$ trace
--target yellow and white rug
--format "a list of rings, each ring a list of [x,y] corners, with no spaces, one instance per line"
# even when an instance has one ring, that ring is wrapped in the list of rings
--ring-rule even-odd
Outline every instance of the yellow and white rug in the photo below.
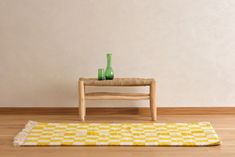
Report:
[[[59,146],[92,145],[96,146],[105,145],[121,145],[125,146],[129,145],[142,146],[208,146],[219,145],[220,141],[215,131],[209,122],[181,123],[45,123],[39,122],[29,121],[26,125],[24,129],[14,138],[14,144],[20,146]]]

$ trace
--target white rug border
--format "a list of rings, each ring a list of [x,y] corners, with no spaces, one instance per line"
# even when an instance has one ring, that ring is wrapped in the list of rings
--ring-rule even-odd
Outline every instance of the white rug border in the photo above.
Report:
[[[33,127],[39,123],[35,121],[31,121],[29,120],[26,124],[24,128],[14,137],[14,141],[13,142],[14,146],[19,146],[23,145],[26,138],[30,133]]]

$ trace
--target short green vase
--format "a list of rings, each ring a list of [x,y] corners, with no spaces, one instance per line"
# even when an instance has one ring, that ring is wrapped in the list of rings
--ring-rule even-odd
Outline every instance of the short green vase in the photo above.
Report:
[[[108,80],[113,80],[114,78],[114,73],[111,65],[112,63],[112,54],[108,53],[110,54],[105,55],[107,56],[107,64],[105,72],[105,79]]]

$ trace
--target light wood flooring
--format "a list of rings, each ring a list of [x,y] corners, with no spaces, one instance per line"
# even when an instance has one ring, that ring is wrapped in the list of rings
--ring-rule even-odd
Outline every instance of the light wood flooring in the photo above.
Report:
[[[10,114],[6,115],[0,115],[0,157],[166,157],[210,157],[235,157],[235,115],[158,115],[158,122],[185,122],[206,121],[210,121],[214,127],[220,137],[222,141],[222,145],[218,146],[204,147],[138,147],[127,146],[129,147],[121,146],[110,147],[104,146],[96,147],[92,146],[86,147],[71,146],[63,147],[16,147],[12,145],[13,138],[24,126],[27,121],[30,120],[48,122],[78,122],[78,115],[38,115],[34,114],[30,115],[25,115]],[[90,116],[86,116],[87,122],[148,122],[150,119],[150,117],[141,115],[114,115],[108,116],[96,115]]]

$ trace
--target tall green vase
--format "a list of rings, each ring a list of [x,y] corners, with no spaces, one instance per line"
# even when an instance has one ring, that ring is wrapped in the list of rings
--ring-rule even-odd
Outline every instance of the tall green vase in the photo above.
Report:
[[[105,72],[105,76],[106,80],[113,80],[114,76],[114,73],[111,65],[112,63],[112,54],[108,53],[110,54],[105,55],[107,56],[107,64]]]

